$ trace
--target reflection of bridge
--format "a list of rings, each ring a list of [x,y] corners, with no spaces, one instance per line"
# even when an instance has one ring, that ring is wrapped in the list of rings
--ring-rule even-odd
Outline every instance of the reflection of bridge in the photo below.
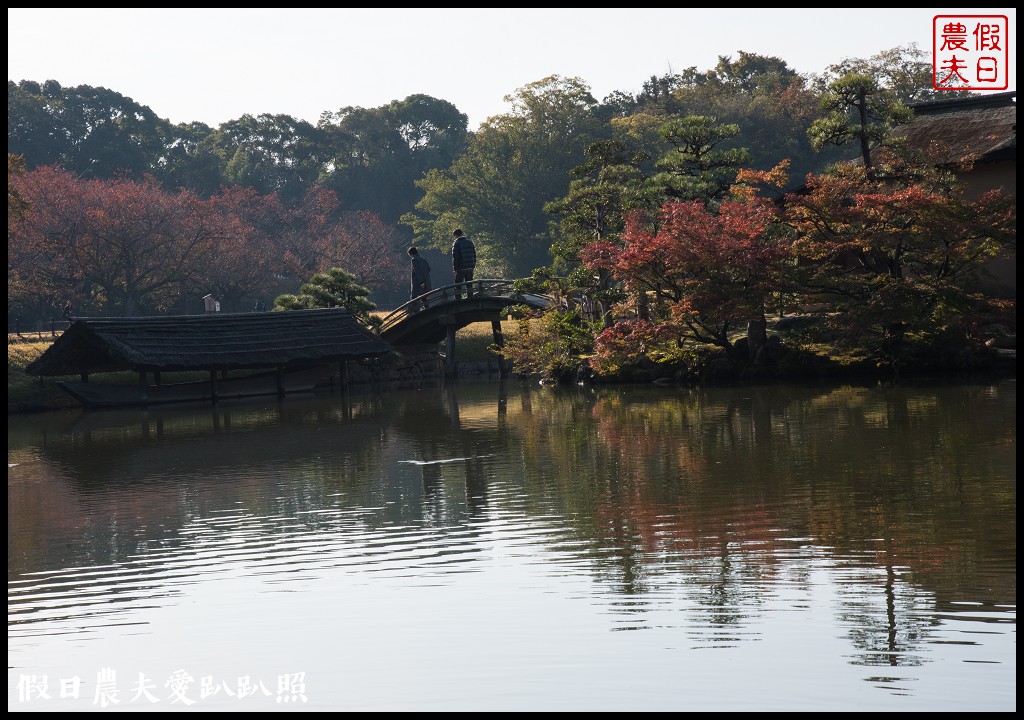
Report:
[[[510,307],[521,304],[543,309],[553,303],[549,297],[537,294],[521,293],[514,290],[514,280],[483,279],[434,289],[409,301],[385,317],[380,328],[380,337],[395,347],[446,342],[446,368],[450,374],[454,371],[454,340],[456,331],[472,323],[491,321],[495,344],[501,346],[503,342],[500,321]]]

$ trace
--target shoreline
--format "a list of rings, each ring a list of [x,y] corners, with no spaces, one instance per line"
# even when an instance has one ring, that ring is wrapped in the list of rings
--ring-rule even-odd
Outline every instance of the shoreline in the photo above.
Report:
[[[679,387],[767,387],[779,385],[858,384],[883,384],[896,385],[906,382],[951,381],[959,383],[981,383],[989,381],[1001,381],[1016,378],[1016,360],[1014,350],[1012,355],[1003,354],[1004,361],[983,370],[905,372],[897,377],[884,373],[856,371],[814,374],[801,378],[761,378],[757,379],[709,382],[686,382],[671,378],[657,377],[646,379],[590,379],[576,383],[556,383],[537,376],[511,372],[502,377],[496,362],[459,362],[455,378],[425,376],[413,381],[363,381],[350,383],[350,388],[357,391],[376,392],[425,386],[442,386],[449,382],[511,380],[549,385],[603,387],[638,387],[657,386],[666,388]],[[98,408],[89,408],[52,383],[41,389],[38,396],[8,403],[8,415],[27,415],[57,411],[80,410],[103,410]],[[334,377],[308,391],[312,393],[338,391],[341,386]],[[177,403],[157,403],[150,405],[132,406],[142,410],[159,407],[172,407]]]

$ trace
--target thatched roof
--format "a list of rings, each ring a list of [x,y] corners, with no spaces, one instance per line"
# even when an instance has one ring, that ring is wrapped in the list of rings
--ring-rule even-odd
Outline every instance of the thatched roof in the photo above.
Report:
[[[925,102],[909,105],[914,112],[914,120],[901,130],[908,146],[926,153],[936,165],[954,167],[979,163],[1015,160],[1016,146],[1016,114],[1015,91],[953,99]]]
[[[378,357],[392,350],[392,346],[361,325],[346,308],[281,312],[219,313],[197,316],[114,318],[79,318],[36,360],[26,367],[26,373],[38,376],[58,376],[129,370],[164,371],[296,367],[341,360]]]

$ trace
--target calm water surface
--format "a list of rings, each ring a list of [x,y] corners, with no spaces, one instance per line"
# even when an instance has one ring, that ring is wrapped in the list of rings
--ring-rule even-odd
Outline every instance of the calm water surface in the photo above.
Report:
[[[62,413],[8,418],[9,710],[289,710],[1016,711],[1016,385],[1014,380],[979,384],[708,389],[639,387],[545,388],[533,383],[497,380],[372,395],[332,394],[194,408]]]

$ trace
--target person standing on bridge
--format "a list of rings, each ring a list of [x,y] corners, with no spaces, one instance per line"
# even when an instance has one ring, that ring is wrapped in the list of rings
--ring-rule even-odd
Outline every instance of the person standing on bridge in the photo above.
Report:
[[[407,251],[411,259],[410,290],[410,299],[413,299],[432,290],[430,276],[431,269],[427,260],[420,255],[416,247],[410,246]],[[426,302],[424,301],[421,306],[426,309]]]
[[[462,298],[460,283],[464,284],[467,298],[472,295],[471,282],[473,278],[476,259],[475,245],[469,237],[465,235],[462,229],[456,229],[453,233],[453,244],[451,249],[453,265],[456,298]]]

